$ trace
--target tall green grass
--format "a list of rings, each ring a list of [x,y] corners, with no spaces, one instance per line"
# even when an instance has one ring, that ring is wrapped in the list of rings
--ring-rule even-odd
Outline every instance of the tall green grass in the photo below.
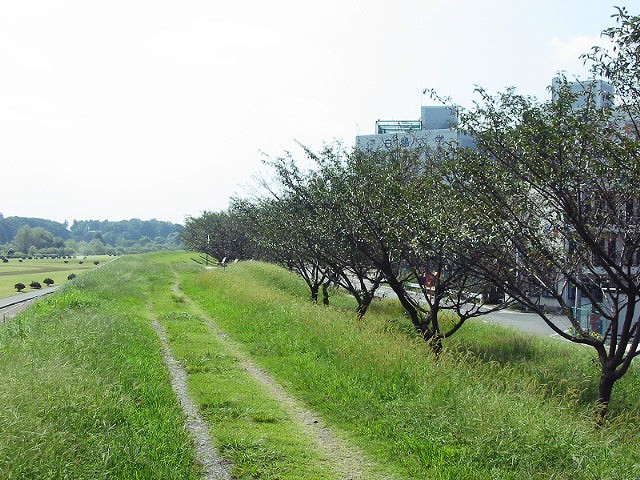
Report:
[[[166,329],[172,352],[188,373],[187,382],[190,394],[210,428],[212,438],[221,455],[231,462],[231,471],[234,479],[294,480],[328,480],[336,478],[329,459],[318,453],[315,443],[288,414],[242,366],[243,353],[214,331],[181,293],[172,291],[177,281],[171,269],[169,260],[176,262],[181,270],[201,271],[186,255],[159,253],[145,256],[150,262],[149,268],[162,273],[153,281],[154,291],[149,297],[154,315]]]
[[[170,386],[167,370],[162,363],[159,340],[150,325],[145,303],[153,277],[139,259],[132,257],[78,277],[78,283],[69,286],[51,298],[39,302],[24,313],[0,326],[0,479],[159,479],[199,479],[199,470],[195,463],[191,440],[184,428],[182,414]]]
[[[166,327],[173,352],[188,372],[188,383],[190,394],[196,403],[203,417],[210,425],[215,444],[223,456],[232,462],[233,479],[260,479],[295,480],[303,479],[329,480],[335,478],[328,461],[317,454],[312,440],[306,437],[299,426],[289,418],[286,411],[243,369],[237,352],[215,334],[211,330],[195,312],[190,311],[188,305],[176,298],[177,304],[158,303],[154,307],[162,324]]]
[[[172,348],[189,373],[189,389],[212,426],[212,435],[225,456],[234,459],[236,478],[332,478],[331,470],[278,405],[240,369],[238,353],[217,337],[179,294],[172,293],[173,269],[180,271],[181,286],[245,351],[278,378],[279,382],[349,436],[381,464],[402,478],[555,479],[640,479],[640,375],[636,365],[616,387],[610,417],[605,427],[595,428],[591,415],[598,369],[589,350],[573,345],[524,335],[480,322],[471,322],[446,343],[444,353],[436,360],[418,338],[394,301],[376,302],[362,322],[356,320],[350,298],[335,294],[330,307],[310,305],[305,287],[297,278],[277,267],[256,262],[236,263],[225,270],[201,271],[184,254],[129,256],[78,278],[72,284],[0,327],[0,478],[186,478],[199,478],[190,439],[161,358],[159,339],[151,327],[149,309],[167,328]]]
[[[300,281],[277,267],[251,261],[199,274],[185,272],[181,279],[184,291],[214,317],[231,336],[245,344],[249,352],[301,398],[342,429],[348,432],[381,462],[388,464],[405,478],[584,479],[600,478],[631,479],[640,477],[639,374],[635,367],[617,387],[611,418],[606,427],[596,428],[591,417],[595,368],[590,352],[573,345],[530,337],[473,321],[451,340],[438,358],[434,358],[406,324],[406,320],[392,303],[375,304],[362,322],[357,321],[347,300],[334,298],[338,307],[312,306]]]

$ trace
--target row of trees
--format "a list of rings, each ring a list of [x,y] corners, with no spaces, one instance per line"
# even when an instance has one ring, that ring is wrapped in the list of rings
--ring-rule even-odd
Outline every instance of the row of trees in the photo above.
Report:
[[[640,19],[619,10],[616,25],[604,32],[616,48],[605,50],[596,47],[584,57],[593,64],[593,73],[611,83],[617,91],[616,102],[596,102],[589,83],[579,98],[566,78],[557,84],[552,101],[543,102],[508,91],[494,96],[479,89],[480,99],[473,110],[459,110],[460,131],[475,138],[476,149],[442,145],[437,149],[412,150],[398,147],[382,151],[347,150],[333,145],[317,153],[303,149],[315,167],[303,171],[291,155],[269,161],[275,172],[275,180],[265,184],[264,194],[250,199],[236,199],[226,211],[188,219],[182,237],[186,246],[217,258],[262,258],[279,263],[303,276],[315,302],[322,291],[327,304],[329,284],[340,285],[356,299],[358,316],[364,316],[378,287],[384,282],[394,291],[420,336],[437,352],[445,339],[459,330],[467,320],[517,302],[530,308],[562,338],[594,348],[602,368],[597,406],[600,420],[604,418],[615,382],[626,373],[634,357],[639,356],[640,246],[640,133],[636,122],[640,117],[640,62],[636,53],[640,47]],[[605,321],[605,334],[596,334],[584,326],[573,307],[583,305],[583,298]],[[553,298],[573,327],[564,331],[538,302],[541,296]],[[406,289],[409,282],[419,284],[419,296]]]
[[[69,232],[72,238],[78,241],[90,241],[95,238],[96,233],[100,233],[100,238],[105,244],[113,246],[127,246],[127,242],[136,242],[142,239],[149,239],[158,243],[170,238],[174,238],[182,229],[181,225],[170,222],[153,219],[149,220],[142,220],[134,218],[134,219],[116,221],[102,220],[74,220],[69,228]]]
[[[183,226],[166,221],[133,219],[117,221],[74,220],[70,227],[67,222],[61,223],[45,219],[22,217],[5,217],[0,213],[0,252],[8,253],[12,250],[24,255],[45,254],[67,255],[72,254],[92,254],[141,252],[165,249],[177,249],[181,247],[179,234]]]
[[[19,282],[14,285],[14,287],[17,292],[22,292],[26,287],[25,283]],[[36,281],[32,281],[29,285],[32,289],[41,289],[42,287],[41,283]],[[44,284],[48,287],[52,286],[55,282],[54,280],[49,277],[46,277],[43,281]]]
[[[43,227],[32,227],[24,225],[18,229],[10,242],[4,245],[0,244],[0,252],[9,256],[60,255],[91,255],[137,253],[167,249],[172,250],[182,248],[178,229],[164,236],[157,236],[153,238],[146,236],[141,236],[131,240],[120,238],[113,244],[108,242],[109,234],[104,235],[99,231],[92,231],[81,235],[81,241],[71,237],[65,240],[61,237],[55,236],[49,231]]]

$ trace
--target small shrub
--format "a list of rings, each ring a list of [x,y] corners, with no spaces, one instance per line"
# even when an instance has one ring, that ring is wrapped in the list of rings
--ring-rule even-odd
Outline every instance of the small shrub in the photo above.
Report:
[[[20,282],[14,285],[14,288],[19,292],[26,288],[25,284],[24,284]]]
[[[50,286],[54,284],[54,280],[48,277],[44,279],[43,282],[45,284],[48,286]]]
[[[83,261],[81,260],[80,259],[79,264],[83,264]]]
[[[72,273],[68,275],[67,279],[69,280],[73,280],[76,276],[76,274]]]
[[[39,282],[33,281],[30,283],[30,287],[34,289],[38,289],[42,288],[42,286]]]
[[[97,261],[92,262],[95,264],[93,265],[97,265],[101,262]]]

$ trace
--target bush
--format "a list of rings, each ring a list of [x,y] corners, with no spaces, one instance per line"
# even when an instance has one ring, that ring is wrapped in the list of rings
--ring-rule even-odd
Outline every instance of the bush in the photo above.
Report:
[[[76,274],[72,273],[68,275],[67,279],[69,280],[73,280],[76,276]]]
[[[95,264],[93,265],[97,265],[101,262],[97,261],[92,262]]]
[[[39,282],[33,281],[30,283],[30,287],[34,289],[38,289],[42,288],[42,286]]]
[[[48,277],[44,279],[43,282],[45,284],[48,286],[50,286],[54,284],[54,280]]]
[[[26,288],[25,284],[24,284],[20,282],[14,285],[14,288],[19,292]]]

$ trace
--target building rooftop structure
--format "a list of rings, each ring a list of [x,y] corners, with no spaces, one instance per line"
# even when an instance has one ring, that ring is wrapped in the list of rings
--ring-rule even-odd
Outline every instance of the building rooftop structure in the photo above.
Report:
[[[454,129],[457,122],[457,112],[453,108],[445,106],[421,106],[421,116],[419,120],[377,120],[375,126],[375,134],[365,135],[357,135],[356,140],[356,146],[361,149],[375,150],[381,148],[392,148],[396,146],[411,148],[424,149],[426,153],[444,144],[453,143],[463,146],[473,146],[473,140],[468,136],[460,134]]]

